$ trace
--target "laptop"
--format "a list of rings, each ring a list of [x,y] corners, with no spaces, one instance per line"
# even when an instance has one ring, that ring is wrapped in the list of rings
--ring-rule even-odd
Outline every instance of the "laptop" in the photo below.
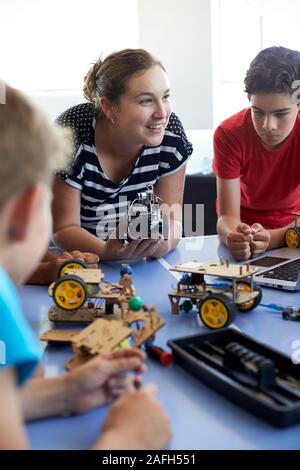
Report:
[[[300,290],[300,249],[294,249],[285,247],[271,251],[253,260],[249,264],[261,267],[260,271],[254,275],[254,281],[261,285],[285,290],[294,291]]]

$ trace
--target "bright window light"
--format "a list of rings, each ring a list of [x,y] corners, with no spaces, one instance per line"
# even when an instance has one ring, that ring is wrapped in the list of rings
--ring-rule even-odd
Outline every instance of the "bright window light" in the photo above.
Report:
[[[299,0],[247,0],[212,0],[212,31],[214,48],[213,52],[214,70],[214,121],[215,127],[223,120],[235,113],[248,106],[248,101],[244,89],[244,78],[251,61],[259,51],[267,47],[280,45],[300,51],[299,27],[300,7]]]
[[[105,54],[127,47],[138,47],[138,0],[18,0],[0,0],[0,43],[1,77],[14,86],[27,91],[62,90],[74,90],[82,89],[84,76],[90,65],[98,58],[101,53]]]

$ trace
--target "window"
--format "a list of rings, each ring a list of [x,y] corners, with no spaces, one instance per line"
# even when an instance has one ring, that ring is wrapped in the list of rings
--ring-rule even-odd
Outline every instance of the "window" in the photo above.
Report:
[[[1,77],[12,85],[27,91],[56,90],[82,90],[83,78],[92,62],[96,60],[101,53],[105,54],[126,47],[138,47],[138,11],[137,0],[83,0],[1,0],[0,7],[1,26],[0,31],[1,57]]]
[[[296,0],[248,0],[212,0],[212,19],[214,78],[214,123],[216,127],[221,121],[249,105],[247,98],[243,92],[244,88],[243,80],[250,63],[260,50],[275,45],[280,45],[294,49],[300,50],[299,28],[298,24],[300,12],[300,2]]]

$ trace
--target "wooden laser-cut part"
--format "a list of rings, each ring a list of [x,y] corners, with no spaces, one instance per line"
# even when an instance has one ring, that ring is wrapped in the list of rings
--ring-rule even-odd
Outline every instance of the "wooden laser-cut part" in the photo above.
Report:
[[[212,329],[222,328],[228,326],[233,320],[237,310],[247,312],[255,308],[261,302],[262,294],[260,287],[256,286],[253,280],[253,275],[259,271],[260,267],[253,266],[249,264],[242,265],[230,264],[228,258],[224,263],[223,259],[220,263],[204,263],[196,261],[191,261],[176,265],[169,270],[183,273],[183,275],[177,284],[177,288],[168,293],[172,314],[179,314],[180,310],[188,312],[194,308],[197,308],[200,318],[205,325]]]
[[[169,271],[174,271],[186,273],[187,272],[197,274],[201,274],[226,278],[227,277],[238,279],[244,278],[248,276],[252,275],[259,271],[261,268],[256,266],[246,265],[225,264],[213,263],[206,263],[192,261],[176,265]]]
[[[165,323],[164,321],[157,312],[155,306],[149,306],[147,312],[135,312],[130,309],[127,313],[126,320],[125,320],[128,325],[135,323],[139,326],[139,322],[143,321],[143,326],[138,328],[133,331],[134,342],[133,346],[138,347],[150,340],[155,334],[159,329],[163,327]]]
[[[105,316],[105,304],[100,308],[96,308],[82,307],[74,311],[67,311],[56,306],[52,306],[49,310],[48,314],[49,320],[56,323],[77,324],[87,324],[92,322],[100,317]],[[120,310],[117,305],[113,305],[113,315],[120,316]]]
[[[119,298],[119,296],[122,290],[122,285],[114,283],[109,283],[101,282],[99,286],[100,290],[98,294],[98,295],[102,297],[103,295],[114,298]]]
[[[121,293],[126,296],[131,297],[135,296],[136,292],[136,290],[133,284],[132,277],[130,274],[126,273],[125,274],[121,276],[119,283],[122,287],[122,291]]]
[[[180,292],[173,290],[168,293],[168,295],[171,303],[172,313],[177,314],[179,313],[178,309],[179,303],[181,298],[193,299],[200,300],[205,292],[206,291],[200,289],[198,293],[194,292],[191,293],[187,292]],[[257,297],[257,292],[255,291],[253,292],[239,292],[238,296],[235,300],[235,305],[241,305],[254,299]],[[210,294],[216,294],[220,292],[220,289],[209,287]],[[224,295],[229,298],[233,298],[230,292],[224,292]]]
[[[89,354],[85,354],[87,355],[76,355],[70,358],[65,364],[66,369],[71,371],[72,370],[84,364],[94,357],[93,356]]]
[[[79,331],[75,330],[67,330],[53,329],[45,332],[40,336],[40,340],[44,341],[53,342],[71,343],[72,342],[74,337],[80,333]]]
[[[88,360],[96,355],[111,352],[117,348],[126,339],[132,336],[133,340],[133,346],[138,347],[150,340],[157,331],[165,324],[164,320],[160,317],[154,306],[149,306],[146,312],[140,311],[139,312],[128,310],[126,321],[120,320],[98,319],[75,336],[72,340],[73,349],[75,356],[66,363],[66,368],[70,370],[84,363]],[[138,328],[134,331],[131,326],[135,323]]]
[[[65,274],[70,275],[75,275],[81,278],[82,279],[88,284],[88,283],[93,284],[98,284],[103,280],[104,276],[103,272],[99,269],[66,269]]]
[[[54,297],[57,305],[50,308],[49,313],[49,319],[54,322],[73,323],[89,323],[104,315],[114,316],[118,316],[122,315],[120,308],[122,302],[128,302],[129,298],[135,295],[135,289],[132,282],[132,278],[128,273],[121,276],[120,284],[114,283],[107,283],[103,281],[103,274],[101,270],[97,269],[66,269],[66,276],[76,276],[82,280],[86,286],[87,296],[87,300],[84,304],[74,309],[71,304],[63,308],[60,304],[60,296],[63,295],[63,291],[59,292],[59,298],[55,298],[56,292],[55,282],[49,287],[48,292],[50,296]]]
[[[153,338],[154,334],[163,326],[164,322],[157,312],[154,306],[144,306],[142,311],[134,311],[129,309],[128,300],[136,295],[136,291],[132,281],[132,276],[128,273],[122,274],[119,284],[115,283],[107,283],[103,281],[104,276],[100,269],[66,269],[63,276],[55,283],[50,286],[48,292],[54,299],[57,305],[51,307],[49,311],[49,319],[57,323],[77,324],[91,323],[81,331],[52,330],[43,335],[42,339],[60,342],[71,342],[75,356],[65,363],[68,369],[72,369],[84,363],[96,355],[111,352],[120,346],[123,341],[132,335],[134,346],[139,346]],[[69,299],[73,299],[72,294],[74,287],[71,282],[76,286],[82,284],[86,296],[83,303],[78,302],[78,307],[74,308]],[[65,281],[71,295],[66,295],[64,289],[57,290]],[[137,330],[132,329],[134,323]]]
[[[113,351],[119,344],[130,336],[132,332],[131,329],[125,326],[118,320],[112,320],[108,321],[104,319],[98,319],[78,334],[73,342],[73,349],[76,354],[82,354],[82,352],[87,352],[92,355],[102,353],[107,353]]]

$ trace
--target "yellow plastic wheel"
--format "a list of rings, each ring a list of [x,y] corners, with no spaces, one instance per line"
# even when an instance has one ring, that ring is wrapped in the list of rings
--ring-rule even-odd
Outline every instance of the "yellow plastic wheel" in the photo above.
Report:
[[[59,278],[65,275],[67,270],[70,269],[85,269],[86,267],[86,265],[84,261],[77,259],[73,259],[71,258],[62,263],[59,270],[58,275]]]
[[[291,248],[297,248],[299,247],[300,233],[300,229],[297,227],[293,227],[295,228],[289,228],[285,233],[285,241],[287,246]]]
[[[251,287],[250,284],[244,281],[239,281],[237,284],[237,291],[240,292],[249,292],[251,291]],[[255,299],[253,299],[239,306],[239,310],[242,311],[246,311],[251,310],[252,306],[253,307]]]
[[[262,291],[260,287],[256,286],[252,289],[259,292],[257,296],[249,301],[239,305],[237,309],[241,312],[247,312],[254,309],[261,302],[262,296]],[[246,281],[239,281],[237,284],[237,291],[240,292],[251,292],[251,284]]]
[[[230,324],[233,320],[235,309],[234,303],[223,294],[215,294],[208,297],[200,303],[199,308],[199,314],[202,321],[208,328],[215,329],[219,329],[224,327]]]
[[[58,280],[55,284],[53,290],[53,297],[55,302],[57,306],[65,310],[75,310],[81,307],[85,302],[87,298],[87,289],[84,281],[80,278],[76,276],[70,276],[66,275]]]

